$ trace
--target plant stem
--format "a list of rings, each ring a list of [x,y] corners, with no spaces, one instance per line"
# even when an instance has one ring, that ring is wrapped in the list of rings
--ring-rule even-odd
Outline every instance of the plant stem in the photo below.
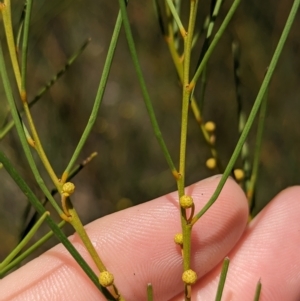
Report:
[[[29,125],[34,141],[34,146],[39,156],[51,179],[59,191],[62,185],[56,175],[45,153],[39,138],[32,116],[29,107],[27,99],[26,83],[27,73],[27,66],[28,44],[29,30],[32,5],[32,0],[27,1],[26,13],[25,17],[23,38],[22,51],[21,77],[21,92],[20,94],[24,109]]]
[[[235,88],[237,105],[238,127],[238,131],[239,135],[241,134],[245,125],[246,119],[246,115],[243,106],[241,91],[240,67],[240,49],[238,41],[233,41],[232,46],[233,63],[234,73]],[[249,156],[250,154],[249,150],[249,146],[246,140],[242,148],[241,153],[241,157],[243,164],[244,179],[239,182],[244,191],[246,191],[247,183],[249,182],[251,167]]]
[[[147,286],[147,301],[153,301],[153,288],[150,282]]]
[[[223,34],[225,30],[236,10],[241,0],[235,0],[232,5],[229,11],[221,25],[219,29],[215,35],[201,62],[192,80],[191,80],[189,88],[194,90],[194,86],[195,86],[198,79],[205,67],[210,57],[216,46]]]
[[[88,122],[77,146],[62,176],[61,182],[64,183],[66,180],[78,157],[88,137],[97,118],[99,110],[101,104],[105,89],[110,70],[119,34],[122,22],[122,18],[120,12],[119,12],[114,29],[109,47],[102,74],[94,103]]]
[[[216,159],[217,165],[220,172],[224,171],[223,170],[220,160],[219,160],[217,151],[214,145],[210,140],[210,136],[204,126],[201,112],[200,108],[197,104],[196,100],[194,96],[191,97],[191,107],[195,118],[200,127],[202,133],[205,140],[211,151],[212,156]],[[173,29],[171,19],[168,24],[168,36],[165,38],[172,58],[174,64],[182,84],[183,86],[183,62],[177,51],[175,44]],[[203,76],[202,79],[202,96],[201,101],[203,100],[204,94],[205,84],[204,83],[207,77]],[[167,17],[170,18],[171,16],[167,5],[166,9]],[[217,14],[218,10],[213,12]],[[212,31],[212,24],[210,27]]]
[[[250,179],[246,188],[247,190],[246,192],[248,200],[250,211],[252,210],[254,192],[257,178],[258,174],[260,159],[260,155],[262,143],[263,134],[265,119],[267,108],[268,90],[267,90],[263,98],[260,110],[259,117],[257,133],[253,163],[253,167]],[[251,212],[250,213],[250,219],[251,217]]]
[[[11,13],[11,5],[10,0],[5,0],[4,3],[5,6],[2,9],[3,20],[6,38],[9,51],[12,64],[14,73],[19,91],[20,95],[21,93],[21,75],[17,57],[12,26]]]
[[[230,261],[228,257],[227,256],[224,260],[222,267],[222,272],[221,270],[220,278],[219,282],[216,296],[215,301],[221,301],[222,296],[225,283],[227,275],[229,265]]]
[[[100,258],[91,241],[85,230],[77,213],[75,209],[73,208],[69,208],[69,214],[71,215],[71,219],[70,223],[74,228],[81,239],[87,250],[91,256],[96,265],[100,272],[106,271],[107,270],[104,264]]]
[[[40,247],[54,235],[53,231],[50,231],[40,239],[16,258],[2,268],[0,268],[0,278],[2,278],[5,274],[18,265],[22,263],[21,262],[35,251]],[[65,221],[61,221],[57,226],[60,228],[61,228],[65,225]]]
[[[184,50],[183,73],[183,88],[182,111],[181,124],[180,147],[179,172],[180,176],[178,180],[178,186],[179,198],[184,195],[185,179],[185,172],[186,150],[187,131],[188,121],[188,115],[190,99],[191,91],[189,88],[190,59],[191,58],[192,44],[194,29],[196,18],[196,14],[197,10],[198,0],[191,1],[189,22],[187,35],[184,38]]]
[[[179,29],[182,36],[185,37],[186,35],[186,31],[182,23],[181,22],[180,18],[174,5],[172,0],[166,0],[167,3],[169,7],[175,21]]]
[[[18,133],[22,147],[31,169],[37,182],[44,194],[49,200],[52,205],[59,215],[63,213],[50,193],[41,177],[33,158],[31,151],[27,142],[23,128],[16,106],[13,96],[11,88],[6,69],[1,42],[0,44],[0,72],[4,87],[5,92],[10,108],[12,116],[16,126],[16,129]]]
[[[34,0],[27,0],[24,25],[23,35],[22,52],[21,73],[21,97],[23,100],[22,94],[25,94],[24,97],[26,100],[26,87],[27,65],[28,45],[29,30],[32,5],[32,1]]]
[[[229,162],[225,170],[215,191],[210,199],[207,204],[203,207],[201,211],[196,214],[192,220],[192,224],[195,224],[204,213],[211,207],[218,197],[238,157],[253,123],[255,117],[263,99],[273,74],[278,61],[294,20],[299,6],[300,0],[295,0],[289,15],[281,36],[271,60],[270,65],[265,76],[255,101],[249,116],[242,133]]]
[[[71,180],[73,178],[98,154],[95,152],[88,157],[79,164],[76,166],[74,168],[70,173],[68,179],[67,177],[67,181]],[[38,214],[36,211],[29,220],[29,222],[23,227],[21,235],[20,234],[21,239],[29,232],[32,226],[35,222],[37,218]],[[41,204],[45,207],[48,201],[48,200],[46,197],[42,200],[40,200]],[[59,191],[55,188],[51,190],[51,195],[54,196]],[[26,210],[28,211],[26,215],[24,217],[24,225],[28,218],[29,212],[30,212],[28,208]]]
[[[262,286],[261,281],[260,279],[257,284],[254,298],[254,301],[259,301],[260,297],[261,290]]]
[[[39,91],[36,95],[28,104],[29,108],[31,108],[56,82],[68,69],[83,51],[87,46],[91,39],[87,39],[76,53],[75,53],[68,59],[66,63],[60,71],[49,80]],[[0,140],[13,128],[14,124],[14,120],[12,120],[1,130],[0,135]],[[24,111],[20,110],[20,114]],[[21,85],[20,88],[21,90]]]
[[[2,262],[0,264],[0,271],[14,259],[18,254],[26,245],[36,232],[44,221],[46,217],[47,216],[51,214],[47,211],[39,218],[39,219],[36,223],[31,229],[26,236]]]
[[[176,180],[178,177],[178,173],[172,160],[171,156],[165,143],[161,132],[158,124],[146,85],[142,72],[138,59],[136,50],[130,27],[126,9],[125,0],[119,0],[119,3],[123,21],[124,23],[124,27],[127,40],[130,52],[132,57],[133,63],[135,67],[145,103],[155,135],[162,150],[171,171]]]
[[[65,235],[52,219],[50,216],[46,216],[45,220],[51,229],[57,237],[66,248],[92,281],[100,291],[103,291],[98,281],[98,278],[81,256]],[[15,182],[27,197],[32,204],[39,213],[42,216],[46,211],[44,207],[40,203],[38,199],[26,183],[21,177],[9,161],[7,157],[0,151],[0,161],[4,166],[7,171]]]
[[[192,0],[190,6],[190,12],[188,30],[187,34],[184,38],[184,50],[183,73],[183,87],[182,110],[181,124],[180,147],[179,170],[179,174],[180,176],[177,181],[179,200],[185,193],[185,173],[186,151],[187,132],[188,122],[188,115],[191,92],[189,88],[190,58],[191,58],[192,45],[198,2],[198,0]],[[184,208],[180,208],[180,214],[183,238],[183,267],[184,271],[190,269],[191,253],[191,235],[192,227],[187,221],[186,213]],[[187,291],[185,288],[185,300],[191,300],[187,293]]]

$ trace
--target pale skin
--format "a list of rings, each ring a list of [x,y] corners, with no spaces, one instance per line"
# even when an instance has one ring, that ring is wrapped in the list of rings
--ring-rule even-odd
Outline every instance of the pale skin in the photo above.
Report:
[[[197,272],[199,281],[192,288],[193,300],[214,301],[220,267],[220,263],[227,254],[231,260],[223,298],[224,301],[253,300],[256,283],[261,277],[262,287],[261,301],[300,301],[300,187],[291,187],[279,193],[261,213],[247,226],[248,213],[246,198],[237,184],[232,180],[228,180],[218,200],[193,228],[192,268]],[[106,266],[115,276],[115,282],[126,300],[146,300],[146,286],[149,281],[154,285],[154,301],[176,301],[183,300],[181,279],[182,263],[180,248],[173,243],[173,237],[180,229],[177,194],[176,192],[135,207],[98,219],[85,227]],[[0,300],[73,300],[105,300],[64,248],[58,245],[0,281]],[[213,177],[195,184],[187,188],[186,192],[193,196],[197,212],[207,202],[218,182],[220,177]],[[74,235],[70,239],[91,266],[96,271],[78,236]]]

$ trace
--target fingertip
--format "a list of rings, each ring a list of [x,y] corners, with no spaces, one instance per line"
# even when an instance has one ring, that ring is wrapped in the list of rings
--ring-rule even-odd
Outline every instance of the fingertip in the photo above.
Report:
[[[216,201],[194,226],[193,231],[193,250],[194,250],[192,262],[198,268],[199,278],[209,271],[227,255],[242,235],[246,227],[248,219],[248,205],[246,197],[240,186],[230,177],[229,177]],[[217,175],[197,183],[193,193],[199,197],[198,204],[198,210],[201,210],[214,192],[221,178],[221,175]]]
[[[173,240],[174,234],[181,230],[178,197],[178,193],[174,192],[154,200],[105,217],[95,221],[88,225],[86,229],[94,245],[107,267],[115,276],[116,284],[124,296],[128,299],[142,300],[146,298],[146,287],[149,282],[153,284],[156,300],[167,300],[182,290],[181,274],[182,270],[182,259],[180,250]],[[245,227],[247,220],[247,206],[243,192],[233,180],[229,178],[216,202],[198,222],[193,230],[193,263],[200,275],[213,268],[228,252],[234,245],[239,238]],[[11,276],[11,281],[17,281],[31,269],[32,278],[28,278],[19,285],[17,290],[7,291],[3,287],[0,291],[8,296],[17,294],[20,299],[28,298],[34,294],[43,295],[47,292],[46,298],[40,300],[49,300],[51,293],[55,291],[59,292],[58,298],[64,300],[70,292],[78,288],[78,282],[82,287],[78,296],[72,296],[73,300],[82,300],[82,296],[92,296],[101,299],[97,290],[93,288],[90,282],[77,265],[60,245],[45,253],[34,262],[22,268]],[[197,183],[186,188],[186,192],[193,196],[196,206],[196,210],[200,210],[210,198],[220,181],[220,176],[216,176]],[[89,256],[76,235],[70,238],[85,259],[94,267]]]
[[[262,288],[260,300],[270,300],[274,301],[289,300],[298,300],[300,295],[300,289],[299,285],[300,277],[300,264],[298,248],[297,247],[300,243],[300,227],[299,223],[300,207],[299,197],[300,193],[300,186],[294,186],[281,191],[250,223],[240,240],[234,248],[229,254],[231,260],[223,294],[224,300],[244,300],[253,298],[258,280],[261,278]],[[209,299],[213,297],[216,291],[219,279],[221,268],[221,264],[197,283],[195,287],[195,299]]]

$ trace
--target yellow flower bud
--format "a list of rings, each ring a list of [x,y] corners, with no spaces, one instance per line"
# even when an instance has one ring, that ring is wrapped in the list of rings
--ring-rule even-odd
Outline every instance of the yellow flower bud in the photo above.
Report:
[[[100,273],[99,280],[100,285],[104,287],[110,286],[112,285],[114,281],[114,275],[107,271],[104,271]]]
[[[238,181],[242,181],[244,179],[245,175],[244,171],[241,169],[235,169],[234,172],[235,179]]]
[[[211,132],[210,133],[215,131],[216,126],[214,122],[210,121],[206,122],[204,126],[207,132]]]
[[[177,233],[174,237],[174,242],[179,245],[183,245],[183,237],[182,233]]]
[[[72,194],[73,194],[75,189],[75,185],[71,182],[65,182],[67,183],[63,184],[62,190],[62,194],[66,196],[67,197],[68,197]]]
[[[181,207],[185,209],[191,208],[193,204],[193,199],[192,197],[187,195],[183,195],[180,199],[180,201],[179,202]]]
[[[209,158],[206,162],[206,164],[207,168],[212,169],[214,169],[216,167],[217,163],[215,158]]]
[[[194,284],[197,280],[197,275],[195,271],[194,273],[194,271],[190,269],[185,271],[184,272],[182,275],[182,279],[185,284],[190,284],[188,285]]]

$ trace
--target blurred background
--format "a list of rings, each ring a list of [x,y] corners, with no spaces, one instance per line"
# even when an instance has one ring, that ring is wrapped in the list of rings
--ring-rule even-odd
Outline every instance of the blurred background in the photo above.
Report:
[[[118,11],[118,1],[88,0],[43,1],[34,1],[30,31],[28,71],[28,87],[29,99],[33,98],[42,86],[63,67],[67,59],[76,52],[87,38],[91,38],[91,42],[81,56],[31,110],[45,150],[57,174],[61,174],[67,165],[85,127],[92,108]],[[82,219],[86,223],[125,207],[138,204],[175,190],[176,186],[153,132],[133,66],[125,36],[122,29],[97,122],[81,154],[78,163],[95,151],[99,155],[75,177],[76,192],[72,200]],[[233,40],[239,41],[241,50],[241,93],[246,114],[250,111],[291,7],[293,1],[243,1],[208,64],[207,85],[202,118],[216,122],[216,145],[222,164],[226,166],[239,136],[237,128],[238,124],[231,46]],[[298,15],[281,57],[270,87],[259,177],[257,185],[255,213],[262,209],[269,200],[281,190],[291,185],[299,184],[300,150],[299,112],[300,90],[300,20]],[[179,144],[181,109],[181,87],[164,38],[161,33],[152,1],[130,1],[128,11],[141,65],[161,130],[176,166],[179,158]],[[0,171],[0,242],[0,262],[15,245],[24,226],[24,213],[27,206],[26,199],[2,167]],[[198,125],[191,112],[188,131],[187,174],[187,185],[215,174],[204,166],[211,153],[205,143]],[[38,197],[43,198],[26,161],[15,128],[0,141],[0,148],[7,155]],[[209,4],[200,3],[196,28],[200,30],[209,11]],[[23,6],[23,1],[13,1],[12,8],[14,24],[17,29]],[[8,107],[1,83],[0,126],[5,123]],[[214,33],[219,27],[232,2],[225,1],[216,22]],[[203,38],[194,49],[193,64],[197,62]],[[255,125],[248,140],[251,154],[254,148]],[[38,164],[46,182],[52,188],[50,181],[37,157]],[[1,29],[1,42],[6,51],[6,45],[3,29]],[[58,242],[54,239],[43,247],[48,248]],[[49,230],[46,225],[36,238]],[[74,231],[66,227],[67,234]],[[20,102],[15,88],[16,101]],[[194,96],[200,97],[197,88]],[[236,167],[242,167],[240,160]]]

